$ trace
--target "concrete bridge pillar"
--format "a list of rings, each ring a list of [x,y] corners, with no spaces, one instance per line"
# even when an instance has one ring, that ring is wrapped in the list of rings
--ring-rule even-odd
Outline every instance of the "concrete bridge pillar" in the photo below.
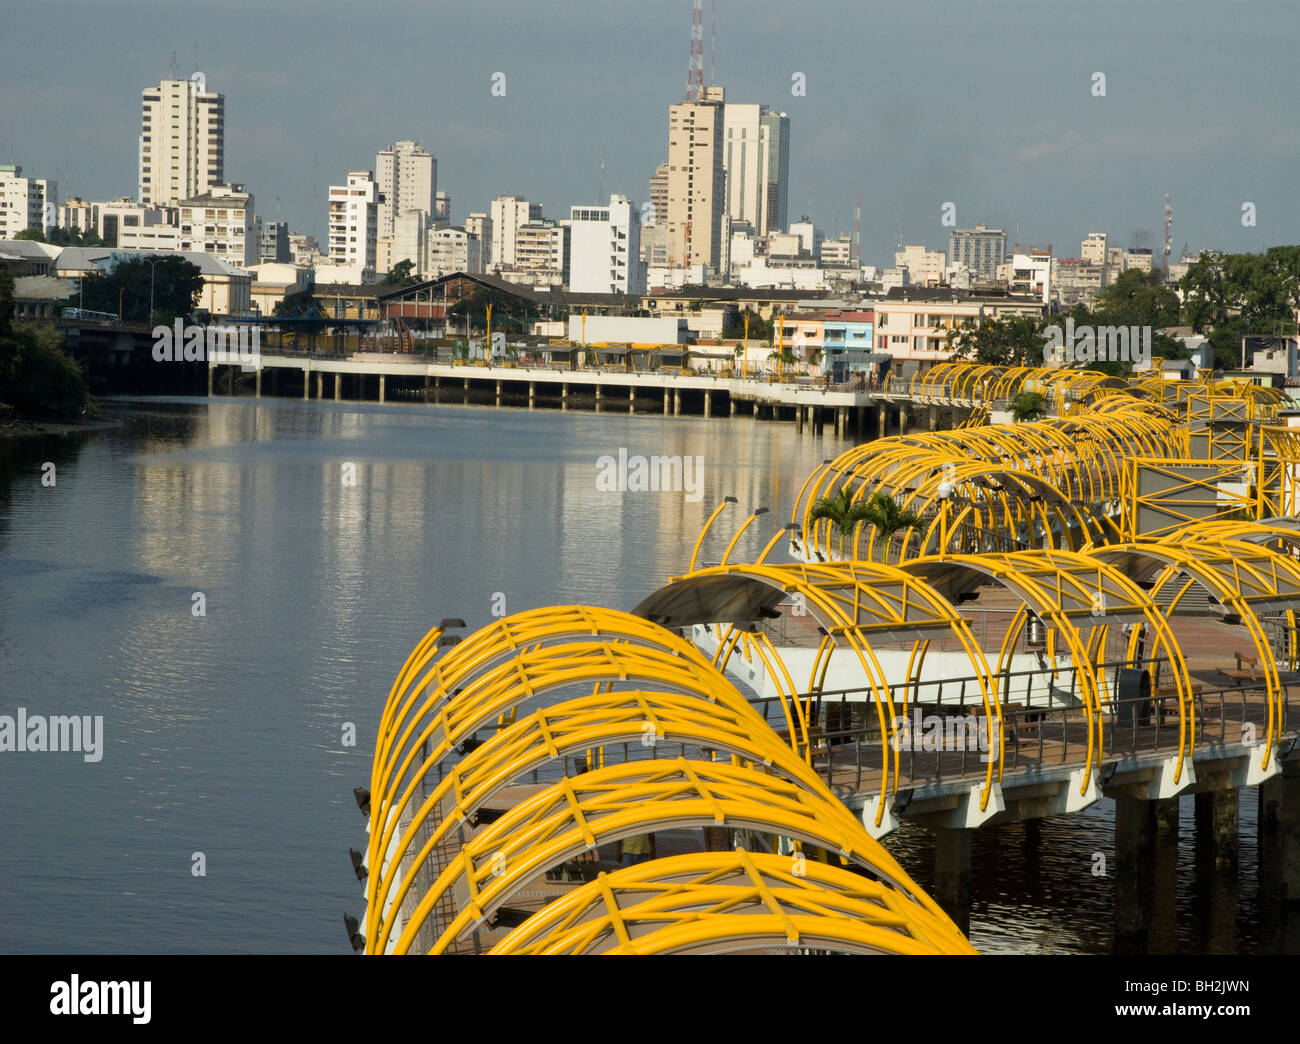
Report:
[[[500,379],[495,382],[495,397],[497,406],[501,406],[503,383]]]
[[[528,399],[530,408],[535,407],[536,393],[536,383],[531,381],[528,384]]]
[[[599,413],[601,411],[602,401],[602,391],[601,387],[598,383],[595,387],[595,411]]]
[[[711,417],[712,413],[711,406],[712,392],[707,390],[704,393],[704,416],[707,418]]]
[[[1238,791],[1234,789],[1221,789],[1195,795],[1196,848],[1207,854],[1212,853],[1217,864],[1236,865],[1238,852]]]
[[[802,406],[796,405],[794,409],[794,416],[797,432],[802,432],[804,424],[804,410]],[[779,405],[773,408],[779,410]]]
[[[670,411],[670,389],[665,386],[663,394],[663,411],[664,415],[669,415]]]
[[[729,403],[729,416],[734,417],[737,413],[737,404],[735,398],[729,395],[728,399]]]
[[[886,403],[881,402],[878,407],[878,438],[886,438],[888,414],[888,407]]]
[[[234,366],[226,366],[226,376],[227,394],[233,396],[234,394],[235,377],[236,369]]]
[[[673,393],[673,409],[674,415],[681,415],[681,393],[680,389],[674,388]]]
[[[1151,952],[1166,953],[1176,952],[1176,894],[1179,834],[1179,797],[1150,801],[1153,831],[1151,862],[1151,878],[1152,886],[1149,948]]]
[[[318,400],[323,398],[324,374],[321,372],[316,372],[316,397]]]
[[[974,830],[963,828],[937,827],[935,831],[935,900],[954,921],[963,934],[969,934],[972,878],[972,842]]]
[[[756,420],[760,418],[760,406],[759,402],[756,398],[753,403],[753,416]]]
[[[310,400],[310,384],[311,376],[309,368],[303,367],[303,400]]]
[[[466,393],[470,388],[470,378],[463,378],[463,389]]]
[[[342,374],[337,372],[334,375],[334,384],[333,393],[334,401],[340,401],[341,397],[341,388]]]
[[[932,405],[928,408],[929,431],[933,432],[939,429],[939,407]]]
[[[385,402],[385,393],[386,389],[385,384],[385,376],[381,374],[378,381],[378,400],[381,404]]]
[[[635,399],[636,395],[635,386],[629,386],[628,391],[628,410],[629,414],[635,414]]]
[[[207,396],[212,398],[214,390],[214,368],[209,365],[207,379]],[[258,374],[260,379],[260,368]]]
[[[255,372],[255,398],[261,398],[262,392],[262,370],[259,366]],[[209,394],[211,394],[211,369],[209,369]]]
[[[1283,901],[1290,908],[1300,907],[1300,760],[1292,760],[1284,763],[1281,779],[1281,796],[1278,807],[1278,832],[1280,836],[1281,876],[1281,889]]]
[[[855,429],[860,435],[865,433],[867,421],[867,407],[859,404],[856,408]]]
[[[561,386],[561,406],[562,410],[568,410],[569,388],[568,383],[563,383]]]
[[[1150,860],[1153,819],[1150,803],[1143,799],[1119,795],[1115,798],[1114,921],[1114,946],[1116,954],[1144,954],[1147,949],[1150,902]]]
[[[906,435],[909,417],[907,404],[900,403],[899,408],[899,435]]]

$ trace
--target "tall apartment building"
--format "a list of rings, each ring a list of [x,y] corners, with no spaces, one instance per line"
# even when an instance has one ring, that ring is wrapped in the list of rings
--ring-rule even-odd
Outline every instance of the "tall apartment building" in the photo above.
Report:
[[[379,237],[393,236],[396,218],[408,211],[418,211],[429,217],[433,215],[436,186],[436,161],[426,149],[414,141],[402,140],[376,154],[375,178],[381,198],[377,214],[377,233]]]
[[[219,184],[206,191],[180,203],[180,250],[207,252],[230,264],[243,268],[258,263],[258,246],[253,195],[237,184]]]
[[[607,206],[571,206],[568,222],[570,239],[568,288],[574,292],[639,294],[644,292],[639,244],[639,212],[625,196],[616,194],[611,196]]]
[[[935,286],[943,282],[946,268],[946,255],[940,251],[931,251],[923,244],[918,245],[908,245],[895,253],[895,269],[907,269],[909,284],[925,286]]]
[[[979,224],[973,229],[955,230],[950,233],[948,262],[950,266],[965,265],[977,282],[996,282],[998,267],[1006,261],[1006,235],[1004,230],[988,229],[985,225]]]
[[[515,269],[535,273],[549,281],[567,283],[569,278],[570,240],[569,228],[547,220],[536,220],[520,226],[515,230]]]
[[[167,79],[142,91],[142,115],[139,148],[139,201],[146,204],[177,205],[182,200],[195,197],[224,182],[225,99],[221,94],[200,90],[201,83],[188,79]]]
[[[785,229],[787,220],[789,156],[789,117],[784,113],[771,112],[766,105],[725,103],[723,117],[723,164],[726,188],[726,210],[733,222],[746,222],[754,227],[759,236]]]
[[[492,255],[493,243],[493,221],[486,213],[476,212],[468,215],[464,226],[467,233],[477,239],[479,244],[479,256],[480,260],[478,266],[467,270],[471,274],[482,274]]]
[[[433,222],[445,224],[450,223],[450,209],[451,207],[450,196],[445,190],[436,190],[435,195],[433,213]]]
[[[22,167],[14,165],[0,165],[0,239],[11,239],[18,233],[28,228],[42,228],[57,225],[58,192],[55,180],[22,177]],[[46,202],[52,204],[47,212]]]
[[[668,163],[658,165],[654,175],[648,180],[649,206],[644,212],[645,220],[640,229],[640,260],[648,266],[666,266],[668,262],[667,216],[668,182]]]
[[[530,222],[541,220],[542,212],[541,204],[528,202],[524,197],[516,195],[500,195],[492,202],[490,208],[493,236],[491,259],[491,267],[514,267],[518,262],[516,251],[516,233],[520,227]]]
[[[724,255],[722,246],[723,216],[726,212],[723,138],[724,130],[724,93],[722,87],[705,87],[702,101],[673,105],[669,111],[668,188],[667,211],[669,264],[675,267],[708,266],[716,272],[721,268]]]
[[[348,172],[346,185],[329,186],[328,252],[331,263],[356,267],[364,273],[375,272],[377,252],[378,209],[382,197],[371,170],[354,170]]]

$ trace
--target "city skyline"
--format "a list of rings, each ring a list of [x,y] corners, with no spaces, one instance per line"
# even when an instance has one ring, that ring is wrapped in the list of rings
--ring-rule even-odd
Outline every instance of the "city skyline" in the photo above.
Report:
[[[1270,103],[1288,88],[1283,58],[1298,32],[1282,3],[1187,3],[1176,22],[1161,5],[1091,4],[1086,11],[983,5],[977,15],[919,7],[866,12],[829,0],[811,7],[719,4],[717,81],[736,102],[769,105],[791,117],[789,221],[809,213],[829,237],[851,233],[854,197],[861,194],[863,263],[889,264],[897,238],[944,250],[950,228],[940,224],[943,203],[956,203],[955,226],[1004,228],[1009,242],[1052,243],[1058,256],[1072,256],[1088,231],[1107,231],[1115,244],[1161,249],[1163,195],[1174,197],[1174,259],[1184,244],[1245,252],[1300,239],[1300,217],[1289,204],[1289,170],[1300,156],[1300,132],[1275,126]],[[333,32],[355,13],[349,5],[322,2],[304,19],[300,9],[256,9],[264,29],[231,54],[210,15],[124,0],[109,13],[76,1],[23,10],[31,33],[8,36],[0,101],[0,161],[57,181],[62,198],[111,199],[135,193],[141,89],[166,77],[174,50],[178,76],[192,72],[194,39],[208,88],[227,99],[225,176],[257,193],[260,214],[325,241],[328,190],[396,140],[417,139],[440,161],[439,185],[452,195],[454,224],[511,191],[541,203],[550,219],[618,192],[644,203],[648,179],[666,156],[668,111],[685,93],[690,3],[619,11],[618,30],[593,36],[591,27],[609,25],[608,6],[579,3],[540,15],[533,6],[505,2],[471,9],[383,2],[368,8],[377,27],[400,15],[404,32],[376,47],[359,34]],[[110,54],[88,53],[54,80],[48,59],[11,43],[27,36],[65,38],[70,18],[88,35],[103,34],[133,6],[157,14]],[[367,87],[332,88],[319,70],[346,59],[350,68],[371,68]],[[943,49],[989,56],[985,64],[942,60]],[[1240,209],[1246,201],[1257,207],[1257,226],[1243,228]],[[1224,58],[1245,48],[1260,56],[1249,65]],[[805,76],[806,94],[791,94],[794,74]],[[1095,72],[1105,73],[1106,96],[1095,96]],[[505,73],[504,97],[492,94],[496,73]],[[1035,59],[1056,54],[1040,74]]]

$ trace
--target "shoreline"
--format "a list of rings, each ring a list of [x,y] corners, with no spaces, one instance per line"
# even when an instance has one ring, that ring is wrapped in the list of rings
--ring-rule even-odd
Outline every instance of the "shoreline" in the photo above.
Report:
[[[48,436],[61,436],[92,432],[120,427],[122,421],[99,419],[74,422],[30,420],[19,418],[11,422],[0,424],[0,439],[16,440],[24,438]]]

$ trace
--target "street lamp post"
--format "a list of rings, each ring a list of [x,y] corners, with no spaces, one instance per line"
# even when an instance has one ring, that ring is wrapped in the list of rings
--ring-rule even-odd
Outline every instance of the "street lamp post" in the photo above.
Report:
[[[141,260],[150,265],[151,271],[150,306],[148,321],[152,325],[154,310],[154,296],[156,269],[156,265],[161,258],[153,257],[155,258],[142,258]]]
[[[949,512],[954,488],[951,482],[944,480],[939,483],[936,491],[941,501],[940,516],[940,554],[946,554],[948,543]]]

